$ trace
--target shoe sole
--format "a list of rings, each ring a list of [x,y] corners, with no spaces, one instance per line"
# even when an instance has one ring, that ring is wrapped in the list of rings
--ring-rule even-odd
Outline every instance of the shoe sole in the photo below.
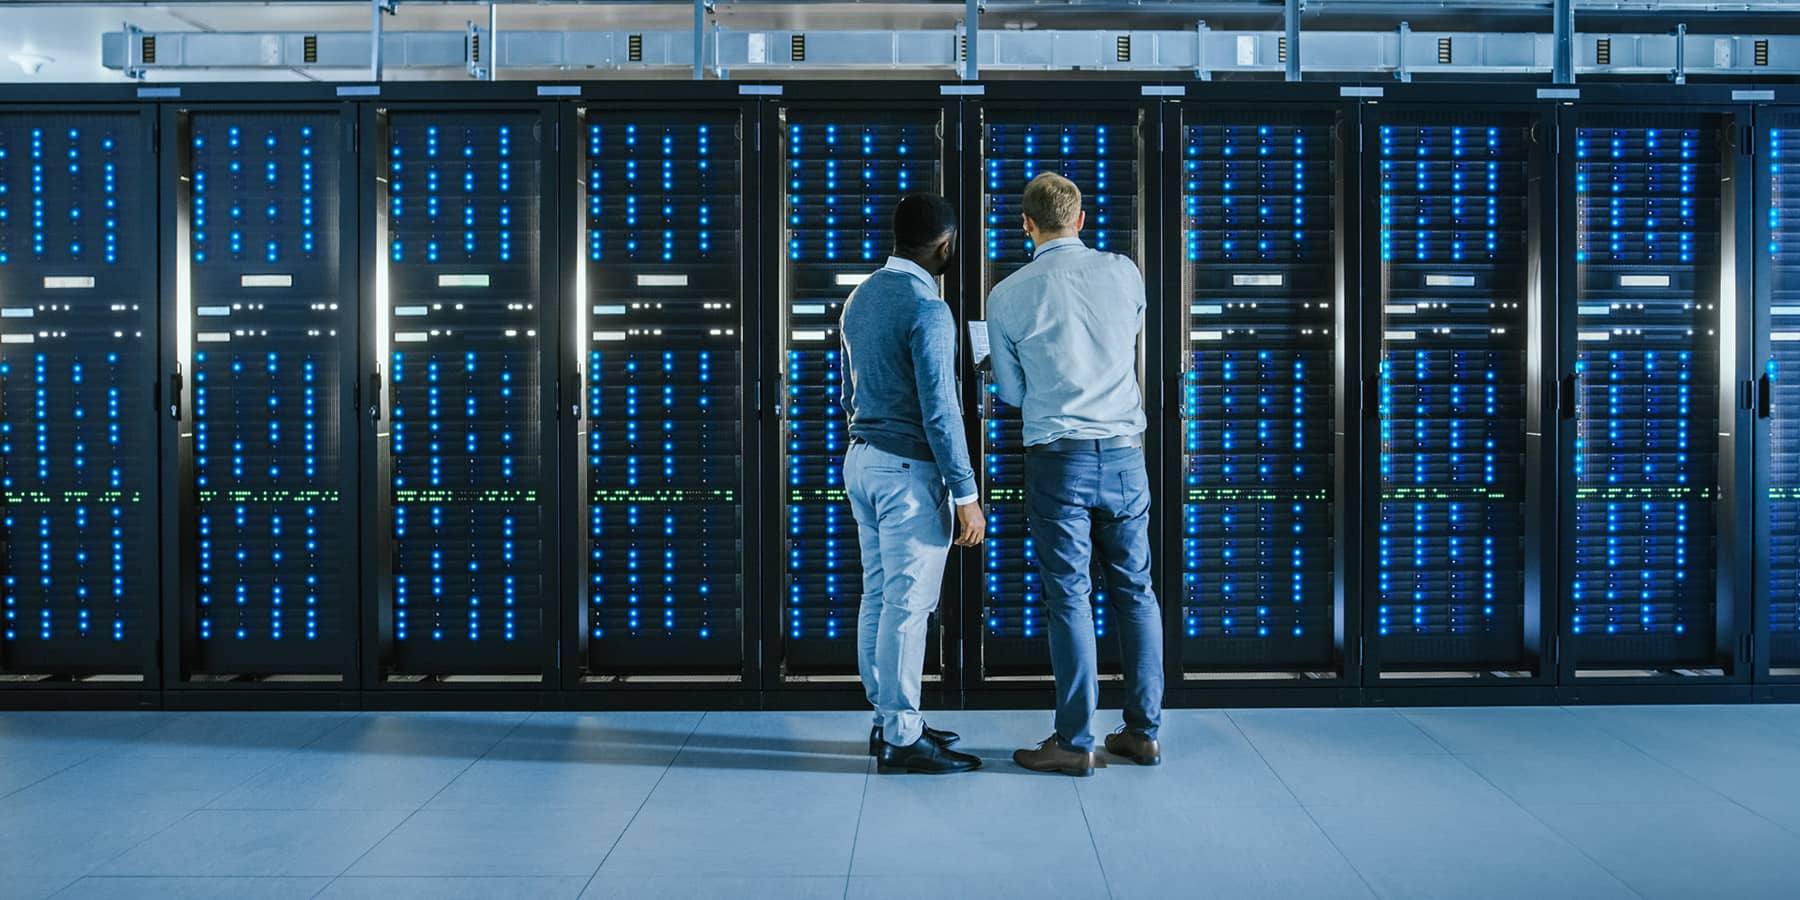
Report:
[[[915,769],[904,766],[885,766],[878,763],[877,768],[878,774],[892,774],[905,775],[912,774],[937,775],[960,774],[979,770],[981,766],[977,765],[961,769],[934,770],[924,769]]]
[[[1015,765],[1028,771],[1046,774],[1060,774],[1072,777],[1093,777],[1099,769],[1107,767],[1103,759],[1096,767],[1056,767],[1042,768],[1025,765],[1014,759]]]

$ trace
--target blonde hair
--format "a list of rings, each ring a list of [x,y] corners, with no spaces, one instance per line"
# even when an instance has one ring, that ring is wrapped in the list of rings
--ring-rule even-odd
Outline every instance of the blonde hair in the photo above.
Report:
[[[1022,197],[1022,212],[1034,222],[1044,232],[1058,232],[1073,227],[1081,212],[1081,191],[1072,181],[1058,174],[1046,172],[1036,176],[1027,186]]]

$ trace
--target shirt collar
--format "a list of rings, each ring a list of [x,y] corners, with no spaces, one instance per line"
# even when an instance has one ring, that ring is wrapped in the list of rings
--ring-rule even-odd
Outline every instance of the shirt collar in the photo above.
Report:
[[[911,276],[921,282],[927,289],[928,294],[934,298],[938,298],[938,286],[935,278],[920,266],[911,260],[891,255],[887,260],[884,268]]]
[[[1086,247],[1078,236],[1073,236],[1051,240],[1035,248],[1034,258],[1041,257],[1053,251],[1071,247]]]

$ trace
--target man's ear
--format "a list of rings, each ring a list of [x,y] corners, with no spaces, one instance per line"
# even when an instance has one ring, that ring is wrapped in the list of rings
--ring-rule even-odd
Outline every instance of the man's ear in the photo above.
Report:
[[[1026,232],[1036,231],[1036,224],[1029,215],[1021,214],[1021,226]]]
[[[1085,226],[1086,215],[1085,210],[1079,210],[1075,222],[1075,231],[1081,231]]]

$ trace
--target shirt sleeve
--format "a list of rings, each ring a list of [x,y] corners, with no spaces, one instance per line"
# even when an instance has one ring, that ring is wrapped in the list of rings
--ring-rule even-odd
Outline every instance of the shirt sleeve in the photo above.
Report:
[[[1021,407],[1025,389],[1025,376],[1017,346],[1005,327],[1003,317],[993,313],[994,294],[990,294],[989,301],[990,316],[989,325],[991,368],[996,391],[1001,400],[1016,408]]]
[[[977,494],[957,393],[955,373],[955,326],[947,308],[939,303],[912,329],[910,341],[923,428],[944,482],[954,498],[967,498]]]

